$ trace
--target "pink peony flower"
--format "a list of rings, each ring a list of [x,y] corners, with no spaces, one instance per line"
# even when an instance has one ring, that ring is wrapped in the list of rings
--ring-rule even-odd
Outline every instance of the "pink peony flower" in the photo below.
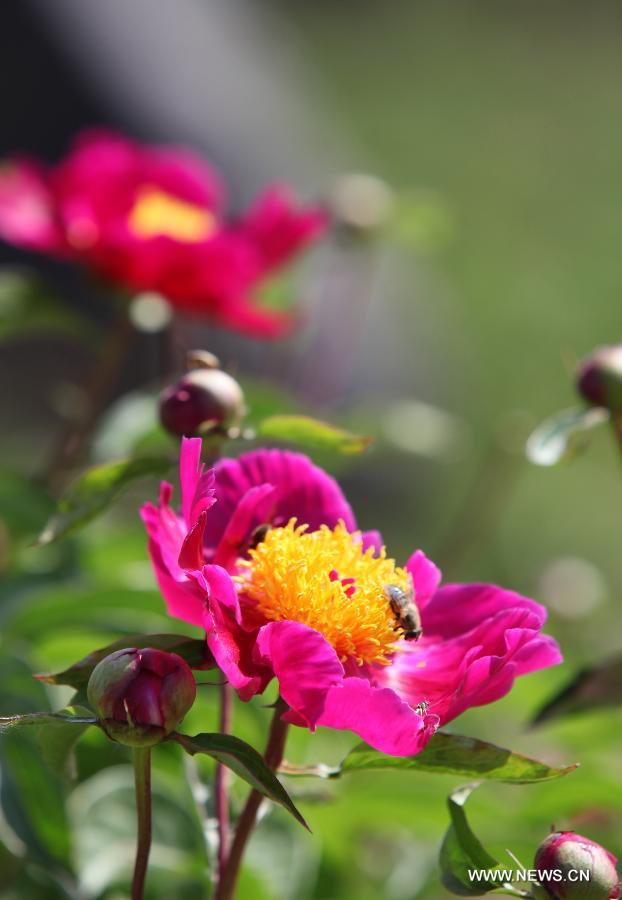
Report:
[[[418,550],[401,568],[387,556],[378,534],[357,532],[353,514],[335,482],[303,456],[287,452],[259,450],[235,460],[224,460],[207,473],[200,464],[200,439],[184,440],[181,453],[182,515],[170,509],[171,485],[163,485],[159,507],[148,504],[143,509],[153,565],[170,614],[206,628],[208,646],[222,671],[244,701],[263,691],[274,677],[288,709],[285,720],[313,730],[319,725],[352,731],[376,749],[397,756],[419,753],[437,728],[470,707],[490,703],[508,693],[516,676],[559,663],[562,657],[553,639],[540,633],[546,611],[534,601],[490,584],[439,586],[441,572]],[[414,598],[423,630],[421,640],[407,640],[405,624],[392,609],[386,586]]]
[[[13,158],[0,168],[0,237],[13,244],[83,264],[113,282],[135,292],[149,290],[160,292],[180,311],[213,318],[228,327],[260,337],[274,337],[287,331],[293,325],[292,315],[260,307],[251,297],[255,288],[270,273],[287,262],[326,228],[327,216],[319,207],[297,208],[287,188],[280,186],[269,187],[248,211],[236,220],[226,220],[223,211],[223,188],[218,174],[205,161],[183,149],[144,146],[112,132],[95,130],[81,134],[64,160],[49,171],[25,159]]]

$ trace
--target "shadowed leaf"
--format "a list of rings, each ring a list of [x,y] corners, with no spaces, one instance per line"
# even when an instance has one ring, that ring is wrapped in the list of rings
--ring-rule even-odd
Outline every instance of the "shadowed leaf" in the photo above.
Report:
[[[172,736],[189,755],[206,754],[233,771],[255,789],[274,802],[282,806],[295,817],[298,822],[308,829],[308,825],[293,803],[291,799],[272,770],[267,765],[259,753],[245,742],[233,736],[216,733],[202,733],[192,737],[178,734]]]
[[[470,828],[463,808],[464,804],[477,784],[473,784],[459,789],[448,797],[448,806],[451,819],[451,823],[445,835],[440,853],[441,880],[446,888],[456,894],[464,896],[476,896],[494,890],[498,890],[501,886],[498,881],[488,881],[485,877],[477,881],[469,877],[469,870],[478,869],[495,869],[498,863],[486,850]]]
[[[38,547],[74,533],[102,512],[125,490],[134,482],[147,476],[162,477],[167,473],[171,465],[170,460],[164,456],[149,456],[132,458],[106,463],[89,469],[76,480],[59,502],[57,510],[45,526],[37,541]]]

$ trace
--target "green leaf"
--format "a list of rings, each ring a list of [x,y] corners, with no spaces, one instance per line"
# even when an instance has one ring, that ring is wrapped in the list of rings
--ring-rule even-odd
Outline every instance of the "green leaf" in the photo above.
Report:
[[[62,721],[58,718],[43,725],[38,731],[38,740],[44,760],[53,772],[61,777],[76,778],[74,750],[76,744],[86,729],[96,721],[91,715],[87,708],[79,706],[69,706],[60,712],[70,717],[68,721]]]
[[[609,412],[602,408],[582,408],[562,411],[543,422],[531,435],[527,441],[526,450],[527,457],[531,462],[541,466],[552,466],[572,458],[582,451],[588,443],[587,432],[609,420]]]
[[[302,415],[273,415],[262,420],[257,426],[257,435],[262,438],[296,444],[313,449],[320,449],[349,454],[357,454],[363,452],[372,442],[371,438],[358,435],[339,428],[326,422]]]
[[[610,660],[598,666],[586,668],[581,671],[546,703],[534,718],[532,724],[539,724],[566,715],[587,712],[599,708],[622,705],[622,658],[618,657]]]
[[[178,734],[172,736],[190,755],[207,754],[236,773],[241,778],[247,782],[256,790],[291,813],[298,822],[308,829],[308,825],[295,806],[273,771],[267,766],[260,754],[247,743],[233,736],[215,733],[202,733],[192,737]]]
[[[486,850],[470,828],[464,810],[464,804],[477,784],[473,784],[459,789],[451,794],[448,799],[448,806],[451,819],[451,824],[445,835],[440,853],[441,880],[446,888],[456,894],[464,896],[475,896],[498,889],[502,885],[497,881],[480,880],[476,882],[469,877],[469,869],[495,869],[499,864]]]
[[[104,647],[98,649],[60,673],[34,675],[37,680],[45,683],[59,685],[69,685],[79,691],[85,688],[96,664],[113,652],[130,647],[142,648],[147,647],[175,653],[183,658],[194,669],[205,669],[213,667],[213,662],[203,640],[172,634],[135,634],[125,636]]]
[[[358,744],[335,770],[324,766],[306,767],[288,767],[283,770],[292,775],[314,775],[333,778],[357,771],[386,769],[409,770],[440,774],[451,774],[466,778],[486,779],[518,784],[533,783],[552,780],[570,773],[578,766],[572,765],[561,768],[555,768],[520,754],[474,738],[441,732],[437,732],[419,754],[409,757],[394,757],[379,752],[363,744]]]
[[[37,334],[48,336],[55,333],[61,336],[80,337],[91,336],[92,328],[85,318],[78,317],[35,275],[26,270],[6,269],[0,272],[0,341]]]
[[[89,469],[74,482],[65,496],[59,502],[57,511],[50,519],[38,538],[37,544],[41,546],[71,534],[78,530],[107,508],[117,497],[135,481],[148,476],[162,477],[170,470],[171,463],[167,456],[144,456],[106,463]]]

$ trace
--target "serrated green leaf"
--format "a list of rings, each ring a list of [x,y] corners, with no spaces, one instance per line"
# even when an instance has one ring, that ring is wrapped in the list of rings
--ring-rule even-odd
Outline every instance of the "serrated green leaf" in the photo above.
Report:
[[[562,411],[543,422],[529,437],[526,447],[526,455],[531,462],[541,466],[552,466],[572,458],[584,449],[588,440],[587,433],[596,427],[609,421],[609,412],[601,408],[580,408]]]
[[[354,434],[326,422],[302,415],[273,415],[262,420],[257,426],[257,435],[262,438],[296,444],[312,449],[319,449],[348,454],[357,454],[363,452],[372,442],[371,438]]]
[[[461,777],[501,781],[509,783],[522,784],[552,780],[568,774],[575,769],[576,765],[557,768],[487,742],[459,735],[437,732],[419,754],[409,757],[394,757],[379,752],[364,744],[358,744],[335,770],[324,767],[290,767],[285,770],[288,774],[311,775],[334,778],[352,772],[384,769],[409,770],[440,774],[453,774]]]
[[[259,753],[247,743],[234,736],[216,733],[203,733],[193,736],[177,734],[172,736],[190,755],[207,754],[223,765],[229,768],[259,792],[291,813],[298,822],[308,829],[307,824],[273,771],[268,767]]]
[[[67,493],[59,502],[57,510],[48,522],[38,538],[37,545],[41,546],[74,533],[102,512],[126,489],[137,480],[147,477],[163,477],[170,469],[171,463],[167,456],[144,456],[110,462],[90,468],[75,481]]]
[[[39,728],[37,735],[39,744],[44,761],[54,773],[62,777],[76,778],[74,750],[75,746],[86,729],[96,722],[87,708],[73,705],[65,708],[60,712],[70,717],[69,721],[62,721],[58,719]]]
[[[583,669],[542,707],[533,720],[533,724],[539,724],[559,717],[622,704],[622,657],[609,660],[601,665]]]
[[[130,647],[143,648],[147,647],[175,653],[184,659],[192,669],[207,669],[213,667],[213,661],[203,640],[172,634],[133,634],[124,637],[92,652],[82,659],[60,673],[40,674],[34,675],[37,680],[45,683],[70,686],[79,691],[85,688],[96,664],[113,652]]]

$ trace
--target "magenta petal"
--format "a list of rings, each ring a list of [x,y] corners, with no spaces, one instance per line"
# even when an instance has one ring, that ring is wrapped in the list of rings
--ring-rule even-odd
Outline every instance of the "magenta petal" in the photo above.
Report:
[[[159,588],[164,598],[169,615],[199,627],[203,626],[203,620],[205,604],[205,596],[195,582],[189,579],[177,580],[172,576],[162,557],[160,543],[150,538],[148,548]]]
[[[324,707],[327,692],[332,686],[341,682],[344,677],[344,670],[334,650],[318,632],[297,621],[270,622],[258,631],[255,657],[257,661],[270,666],[279,682],[280,693],[285,701],[298,715],[310,729],[314,730]]]
[[[208,590],[210,603],[216,602],[228,612],[239,625],[242,619],[238,595],[235,585],[227,571],[219,565],[207,565],[202,568],[202,574]]]
[[[421,716],[407,703],[401,700],[394,691],[388,688],[375,688],[364,678],[350,677],[343,680],[341,684],[329,690],[325,700],[324,709],[317,723],[327,727],[352,731],[372,747],[382,752],[395,756],[412,756],[421,751],[438,727],[438,717],[431,715]]]
[[[407,562],[405,567],[412,577],[414,587],[417,606],[420,612],[423,610],[437,590],[441,580],[441,573],[437,566],[427,558],[422,550],[417,550],[412,555]]]
[[[54,200],[44,173],[34,164],[24,160],[10,160],[0,165],[0,238],[17,246],[61,256],[66,255],[67,249],[57,221]]]
[[[349,530],[356,531],[356,522],[351,508],[335,480],[303,455],[288,451],[259,449],[242,455],[237,459],[224,459],[215,464],[214,470],[216,480],[215,495],[218,503],[210,510],[206,530],[206,547],[213,551],[218,546],[235,511],[248,491],[255,487],[268,484],[273,486],[269,524],[280,526],[285,525],[293,517],[314,531],[324,524],[332,528],[342,519]]]
[[[179,557],[178,563],[180,568],[188,570],[200,570],[203,564],[203,543],[207,512],[203,511],[199,516],[194,524],[188,532],[183,542]]]
[[[254,659],[254,653],[257,631],[245,631],[240,624],[241,617],[239,603],[235,587],[228,573],[219,566],[211,565],[203,568],[202,574],[209,593],[209,603],[205,606],[203,622],[206,632],[207,644],[216,662],[231,684],[238,692],[242,700],[248,700],[257,693],[263,691],[273,674],[271,668]]]
[[[468,631],[486,619],[497,614],[504,609],[521,609],[529,610],[535,615],[540,626],[546,621],[546,611],[544,607],[530,599],[495,585],[474,583],[476,584],[453,584],[442,587],[433,596],[422,612],[422,622],[424,634],[433,634],[446,639]]]
[[[236,560],[247,552],[250,539],[255,528],[262,524],[270,521],[272,511],[274,488],[270,483],[251,488],[242,498],[232,514],[214,554],[214,562],[225,567],[235,564]]]
[[[442,723],[448,722],[468,708],[493,702],[506,694],[517,676],[556,664],[562,659],[554,639],[540,633],[541,614],[526,606],[505,609],[501,603],[498,613],[481,619],[475,627],[449,638],[427,634],[415,645],[402,644],[391,665],[373,673],[375,683],[390,687],[411,704],[424,700],[429,703],[429,710],[439,716]],[[508,593],[497,590],[497,595],[506,600]]]
[[[375,555],[379,555],[383,546],[383,541],[381,533],[377,530],[369,530],[361,533],[361,542],[363,551],[367,551],[369,548],[373,548],[375,552]]]
[[[182,511],[185,522],[190,526],[195,523],[199,515],[208,509],[215,503],[214,490],[214,477],[213,470],[206,471],[201,459],[202,440],[198,438],[182,438],[180,457],[180,477],[182,500]]]

